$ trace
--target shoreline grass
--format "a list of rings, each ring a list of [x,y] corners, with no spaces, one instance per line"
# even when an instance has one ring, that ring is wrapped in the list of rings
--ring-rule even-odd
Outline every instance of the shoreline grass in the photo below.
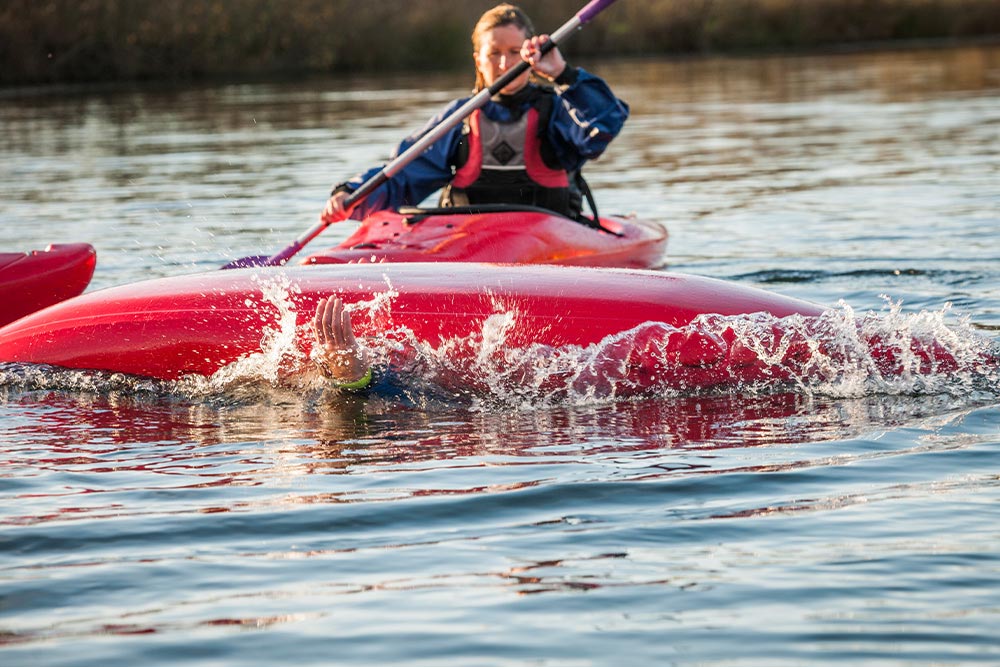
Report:
[[[8,0],[0,10],[0,85],[122,81],[193,80],[233,76],[265,76],[319,73],[435,70],[471,67],[469,34],[477,17],[495,1],[414,0],[406,4],[383,0],[360,3],[347,0],[159,0],[153,4],[127,0]],[[926,41],[963,42],[1000,37],[1000,17],[996,0],[643,0],[620,0],[563,47],[569,56],[593,57],[807,52]],[[521,3],[542,33],[553,30],[581,7],[584,0],[525,0]]]

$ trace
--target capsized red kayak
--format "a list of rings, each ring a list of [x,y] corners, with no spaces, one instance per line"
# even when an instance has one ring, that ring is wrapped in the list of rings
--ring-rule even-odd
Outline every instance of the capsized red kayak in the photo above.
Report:
[[[657,268],[664,264],[668,233],[662,224],[630,217],[601,217],[601,228],[589,226],[540,208],[502,205],[431,209],[404,209],[400,212],[380,211],[366,218],[352,235],[336,247],[316,253],[303,260],[302,264],[409,262],[448,261],[548,264],[626,268]]]
[[[81,294],[90,282],[96,266],[96,251],[91,245],[84,243],[70,244],[53,244],[42,250],[14,253],[0,253],[0,314],[0,325],[6,324],[45,307]]]
[[[815,304],[720,280],[641,270],[461,263],[392,263],[220,271],[147,281],[88,293],[0,328],[0,362],[24,362],[125,373],[167,380],[232,371],[260,358],[305,368],[312,343],[309,325],[319,298],[339,294],[350,307],[357,337],[366,339],[375,362],[406,377],[416,376],[456,393],[550,398],[564,394],[597,398],[762,383],[800,382],[809,377],[831,377],[851,367],[892,378],[923,372],[949,374],[961,365],[957,355],[931,336],[846,322]]]

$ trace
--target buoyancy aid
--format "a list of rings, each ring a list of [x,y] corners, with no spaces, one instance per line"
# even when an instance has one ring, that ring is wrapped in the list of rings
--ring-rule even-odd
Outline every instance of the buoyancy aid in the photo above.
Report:
[[[464,121],[463,134],[454,158],[456,175],[442,193],[441,206],[449,206],[500,203],[533,205],[551,210],[575,219],[581,216],[582,198],[576,185],[576,174],[570,174],[558,164],[544,134],[554,103],[554,95],[542,92],[535,96],[532,106],[511,122],[493,121],[481,110],[476,110]]]

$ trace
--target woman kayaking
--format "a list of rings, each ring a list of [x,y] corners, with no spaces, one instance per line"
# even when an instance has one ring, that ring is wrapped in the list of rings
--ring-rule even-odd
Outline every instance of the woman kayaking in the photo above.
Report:
[[[367,197],[345,210],[347,196],[381,170],[379,166],[336,186],[320,217],[328,224],[349,218],[361,219],[376,211],[420,204],[429,195],[442,188],[440,205],[451,206],[502,203],[539,206],[580,220],[586,186],[579,173],[586,161],[600,156],[621,129],[628,116],[628,105],[616,98],[605,82],[595,75],[568,64],[557,48],[540,54],[548,35],[536,36],[530,18],[516,6],[503,3],[484,13],[472,32],[477,92],[489,87],[522,59],[532,66],[491,99]],[[452,102],[419,132],[403,141],[394,155],[399,155],[468,100],[464,98]]]

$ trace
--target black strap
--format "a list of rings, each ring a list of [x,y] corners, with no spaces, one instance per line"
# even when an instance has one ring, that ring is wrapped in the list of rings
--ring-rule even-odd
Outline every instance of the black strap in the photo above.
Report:
[[[589,185],[584,178],[581,171],[575,172],[575,181],[578,188],[585,198],[592,213],[592,217],[589,221],[600,228],[599,215],[595,199]],[[587,218],[581,212],[580,218]]]

